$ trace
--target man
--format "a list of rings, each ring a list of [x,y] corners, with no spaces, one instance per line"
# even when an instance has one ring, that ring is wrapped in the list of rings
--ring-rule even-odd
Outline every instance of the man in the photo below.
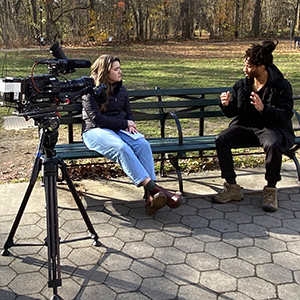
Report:
[[[263,195],[262,208],[266,211],[273,212],[278,209],[276,183],[281,180],[280,174],[282,159],[282,153],[293,145],[294,141],[291,119],[293,115],[293,108],[292,89],[290,84],[279,70],[273,63],[273,57],[272,53],[275,49],[278,43],[271,41],[265,41],[261,44],[254,44],[245,51],[244,62],[244,70],[245,78],[237,81],[233,87],[232,93],[228,92],[223,92],[220,97],[221,101],[220,106],[224,114],[229,118],[234,117],[228,128],[219,134],[216,138],[216,147],[221,170],[221,177],[225,179],[224,190],[212,198],[213,202],[224,203],[231,201],[239,201],[243,199],[242,187],[237,184],[233,164],[231,149],[235,144],[243,144],[254,141],[258,141],[263,148],[266,155],[265,162],[266,171],[265,176],[267,183],[263,190]]]

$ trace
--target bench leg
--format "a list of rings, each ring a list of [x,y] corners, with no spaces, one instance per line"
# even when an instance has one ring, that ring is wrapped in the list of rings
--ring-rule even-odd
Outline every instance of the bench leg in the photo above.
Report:
[[[161,155],[160,170],[160,175],[161,177],[165,177],[164,166],[166,159],[165,153],[162,153]]]
[[[170,154],[169,155],[168,157],[172,165],[176,170],[177,175],[178,179],[179,187],[179,191],[180,191],[182,195],[183,193],[183,184],[181,172],[178,162],[178,156],[174,156]]]
[[[294,154],[292,158],[295,164],[298,176],[298,180],[300,183],[300,165],[298,160],[296,156],[296,154],[295,156]]]
[[[298,176],[298,180],[300,183],[300,165],[298,160],[296,156],[296,152],[300,147],[300,145],[296,145],[295,147],[284,152],[284,155],[288,156],[288,157],[294,161],[296,168]]]

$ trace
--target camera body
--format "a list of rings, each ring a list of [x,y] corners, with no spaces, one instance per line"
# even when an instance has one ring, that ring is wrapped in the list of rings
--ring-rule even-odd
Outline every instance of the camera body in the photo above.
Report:
[[[63,81],[59,81],[58,77],[62,77],[61,75],[75,72],[76,68],[90,68],[91,62],[84,60],[69,60],[64,54],[57,41],[50,49],[55,59],[37,60],[32,68],[32,74],[34,67],[38,64],[47,64],[50,71],[49,74],[32,75],[23,78],[13,77],[8,77],[0,79],[0,100],[2,100],[4,106],[12,107],[16,109],[16,114],[28,116],[45,113],[59,111],[62,105],[74,103],[84,95],[92,92],[99,100],[105,102],[106,100],[99,99],[99,95],[105,94],[98,91],[106,88],[105,84],[95,88],[93,78],[84,76],[78,79],[66,80],[63,76]]]
[[[57,77],[52,74],[44,74],[40,75],[36,75],[32,77],[29,76],[25,78],[7,77],[3,79],[0,79],[0,96],[5,106],[9,106],[14,108],[21,114],[37,109],[41,109],[47,107],[56,107],[63,104],[73,103],[78,100],[79,97],[90,92],[93,92],[94,83],[92,78],[88,77],[82,77],[78,79],[71,80],[59,81]]]

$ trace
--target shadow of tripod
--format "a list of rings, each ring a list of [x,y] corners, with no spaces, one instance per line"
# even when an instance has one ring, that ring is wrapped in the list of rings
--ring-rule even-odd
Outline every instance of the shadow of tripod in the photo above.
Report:
[[[62,179],[66,181],[76,203],[90,233],[90,237],[94,240],[93,245],[100,246],[97,235],[87,214],[67,171],[66,165],[60,157],[56,156],[55,147],[58,138],[59,118],[55,115],[42,115],[34,118],[39,127],[40,137],[37,154],[36,155],[30,181],[8,237],[5,243],[3,251],[1,253],[4,257],[10,254],[8,250],[11,247],[25,245],[25,244],[18,244],[14,243],[13,239],[29,199],[40,171],[42,171],[43,184],[45,189],[46,209],[47,231],[47,236],[44,241],[48,251],[48,287],[53,288],[53,293],[52,300],[61,299],[57,292],[57,288],[62,285],[60,265],[60,256],[59,247],[60,243],[58,217],[57,185],[58,171],[60,167],[62,174]],[[26,244],[28,246],[34,244]]]

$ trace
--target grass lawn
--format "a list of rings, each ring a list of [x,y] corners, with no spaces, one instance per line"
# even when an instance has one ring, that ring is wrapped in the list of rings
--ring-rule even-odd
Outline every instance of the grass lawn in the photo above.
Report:
[[[225,87],[234,85],[235,81],[243,77],[243,56],[245,51],[252,43],[251,41],[239,42],[214,42],[201,40],[190,42],[170,42],[154,44],[106,45],[91,48],[83,47],[71,47],[63,46],[64,53],[70,59],[81,59],[93,61],[100,55],[107,53],[117,56],[121,59],[122,77],[128,90],[135,89],[153,89],[157,86],[161,88]],[[23,78],[31,74],[33,64],[37,60],[53,59],[48,47],[23,50],[0,50],[0,78],[7,76]],[[298,63],[300,52],[292,47],[289,40],[281,40],[274,53],[274,62],[279,68],[292,85],[295,96],[300,96],[300,75]],[[182,166],[188,170],[192,169],[198,171],[216,165],[215,157],[199,161],[195,164],[189,160],[182,161]],[[263,163],[261,156],[238,156],[235,161],[237,166],[252,166]],[[207,127],[206,134],[215,134],[227,126],[229,120],[224,119],[224,123],[217,120],[211,120]],[[68,80],[77,79],[83,76],[90,76],[90,68],[79,68],[73,73],[63,76]],[[153,134],[153,128],[159,126],[150,124],[140,123],[139,128],[147,137]],[[33,71],[33,75],[48,74],[47,64],[38,64]],[[182,126],[190,131],[194,131],[193,126],[197,127],[198,123],[187,122]],[[10,115],[12,111],[5,108],[0,108],[0,116]],[[295,103],[295,107],[300,109],[300,101]],[[61,126],[60,131],[66,131],[65,127]],[[58,77],[61,82],[63,78]],[[77,132],[80,134],[80,127]]]
[[[147,45],[141,44],[87,48],[63,47],[64,54],[70,59],[83,59],[93,61],[101,54],[108,53],[117,56],[121,59],[121,65],[125,84],[128,89],[152,89],[157,86],[161,88],[180,88],[232,86],[237,79],[243,77],[243,56],[246,49],[250,46],[252,42],[214,42],[197,41],[183,43],[167,42],[163,44]],[[10,76],[17,77],[25,77],[31,74],[31,68],[36,60],[53,59],[48,47],[25,50],[0,50],[0,77]],[[289,41],[280,41],[274,53],[274,62],[292,84],[295,95],[300,95],[300,75],[298,63],[300,52],[292,48]],[[65,76],[68,79],[74,79],[89,75],[89,68],[83,68]],[[47,64],[35,66],[34,75],[48,73]]]
[[[191,42],[169,42],[158,44],[150,44],[116,45],[88,48],[62,47],[65,54],[69,59],[84,59],[92,62],[101,54],[107,53],[117,56],[121,59],[122,76],[126,89],[154,89],[155,87],[166,88],[223,87],[232,86],[236,80],[243,77],[243,56],[246,49],[251,45],[251,41],[239,42],[211,42],[203,40],[198,40]],[[54,59],[48,47],[23,50],[0,50],[0,78],[7,76],[23,78],[30,75],[33,64],[37,60]],[[298,61],[300,56],[300,52],[292,47],[289,40],[281,40],[274,52],[274,62],[293,86],[294,96],[300,96],[300,75]],[[83,76],[90,76],[90,68],[79,68],[73,73],[64,75],[67,80],[77,79]],[[49,73],[47,64],[38,64],[33,71],[34,75]],[[7,114],[5,109],[1,109],[0,114]],[[63,77],[58,79],[62,81]],[[294,104],[298,107],[298,103]]]

